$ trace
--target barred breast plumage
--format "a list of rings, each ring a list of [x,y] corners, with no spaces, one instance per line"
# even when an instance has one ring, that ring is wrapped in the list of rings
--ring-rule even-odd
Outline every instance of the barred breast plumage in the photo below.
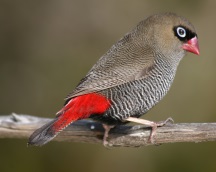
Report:
[[[110,100],[113,105],[102,115],[93,115],[92,118],[99,120],[110,125],[119,124],[121,123],[130,116],[133,117],[139,117],[144,114],[161,100],[165,96],[171,85],[173,81],[176,72],[176,68],[174,68],[166,61],[164,61],[161,59],[156,60],[152,70],[142,79],[135,80],[115,87],[101,91],[99,92]]]

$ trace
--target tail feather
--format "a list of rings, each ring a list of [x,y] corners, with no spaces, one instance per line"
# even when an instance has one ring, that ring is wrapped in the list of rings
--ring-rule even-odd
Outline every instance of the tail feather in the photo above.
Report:
[[[57,120],[57,118],[53,120],[44,125],[40,128],[33,132],[31,136],[30,135],[29,140],[27,144],[30,145],[41,146],[47,143],[53,139],[58,133],[59,132],[55,132],[52,128],[52,127],[55,123]]]
[[[47,143],[57,136],[60,131],[61,131],[69,125],[74,121],[77,119],[73,117],[75,116],[73,115],[72,114],[71,109],[68,109],[68,110],[64,112],[60,115],[59,115],[53,120],[44,125],[40,128],[33,132],[29,139],[28,144],[29,145],[41,146]]]
[[[56,137],[58,133],[74,121],[85,118],[87,118],[92,114],[103,114],[110,106],[110,101],[101,95],[95,93],[91,93],[89,94],[83,95],[72,99],[58,112],[56,118],[35,131],[33,133],[30,137],[28,143],[28,145],[42,146],[50,141],[55,137]]]

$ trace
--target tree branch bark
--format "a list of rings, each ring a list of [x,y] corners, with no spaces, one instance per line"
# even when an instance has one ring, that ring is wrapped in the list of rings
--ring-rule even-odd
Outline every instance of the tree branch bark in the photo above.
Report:
[[[216,141],[216,123],[179,123],[177,124],[166,124],[165,126],[157,128],[156,134],[154,138],[155,144],[171,143],[182,142],[199,142]],[[51,120],[51,119],[32,116],[26,115],[20,115],[13,113],[12,115],[4,116],[0,116],[0,138],[28,138],[34,130],[38,128],[47,122]],[[81,120],[76,122],[75,122],[68,127],[57,136],[53,141],[68,141],[77,142],[98,143],[102,144],[102,141],[104,129],[100,123],[89,120]],[[148,142],[149,137],[151,128],[139,125],[132,126],[128,125],[121,125],[123,126],[118,126],[111,130],[109,136],[109,146],[118,147],[137,147],[151,145],[155,145]]]

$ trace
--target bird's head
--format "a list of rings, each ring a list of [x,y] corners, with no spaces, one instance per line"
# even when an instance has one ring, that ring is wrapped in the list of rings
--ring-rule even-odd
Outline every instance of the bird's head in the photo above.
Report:
[[[141,22],[139,27],[142,29],[142,33],[144,33],[145,38],[149,44],[153,47],[154,51],[164,55],[164,57],[171,59],[171,58],[175,60],[180,59],[184,56],[186,52],[190,52],[199,55],[200,51],[199,50],[198,40],[196,32],[194,27],[188,20],[173,13],[161,13],[163,14],[158,14],[151,16],[142,22]]]

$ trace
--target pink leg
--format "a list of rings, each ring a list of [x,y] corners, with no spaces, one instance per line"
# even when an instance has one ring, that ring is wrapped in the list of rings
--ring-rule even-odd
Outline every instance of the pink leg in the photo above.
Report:
[[[112,125],[109,125],[103,124],[103,127],[105,130],[103,138],[103,144],[106,148],[108,145],[108,140],[107,142],[108,135],[110,130],[116,126]]]
[[[130,117],[124,120],[128,121],[133,122],[149,126],[153,129],[152,130],[149,138],[149,142],[151,143],[155,143],[154,142],[153,138],[156,132],[157,127],[163,126],[167,123],[171,122],[172,123],[174,122],[172,118],[169,118],[164,121],[156,122],[150,121],[143,119],[136,118],[132,117]]]

